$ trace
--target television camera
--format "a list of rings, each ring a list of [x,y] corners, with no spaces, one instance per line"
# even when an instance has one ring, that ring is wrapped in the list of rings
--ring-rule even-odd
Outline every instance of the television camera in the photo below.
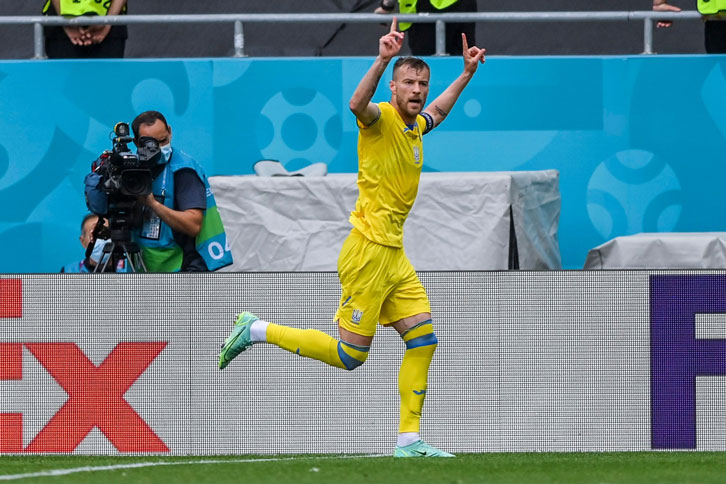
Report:
[[[104,151],[92,164],[91,171],[86,177],[86,202],[89,210],[99,216],[98,224],[94,229],[94,239],[111,239],[104,248],[104,257],[97,263],[95,272],[115,271],[120,260],[125,259],[131,272],[146,271],[138,245],[131,241],[131,230],[141,223],[139,198],[151,194],[155,167],[159,166],[162,155],[157,139],[149,137],[141,137],[135,141],[130,135],[130,129],[127,123],[120,122],[115,125],[110,137],[112,141],[112,149]],[[133,153],[127,145],[134,141],[137,146],[137,152]],[[90,244],[86,254],[88,258],[93,244]],[[108,219],[108,226],[105,225],[104,219]]]

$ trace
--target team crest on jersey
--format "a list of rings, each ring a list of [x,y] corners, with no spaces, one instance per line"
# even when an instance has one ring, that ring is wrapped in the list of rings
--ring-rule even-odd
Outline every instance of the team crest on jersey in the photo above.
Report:
[[[362,318],[363,314],[362,310],[354,309],[352,315],[352,322],[356,324],[359,324]]]
[[[420,162],[420,151],[418,146],[413,146],[413,151],[415,162],[415,164],[419,164]]]

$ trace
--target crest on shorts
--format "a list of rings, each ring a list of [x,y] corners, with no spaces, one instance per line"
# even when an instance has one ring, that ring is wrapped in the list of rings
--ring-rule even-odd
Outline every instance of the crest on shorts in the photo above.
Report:
[[[362,318],[363,314],[362,310],[354,309],[352,315],[352,322],[356,324],[359,324]]]

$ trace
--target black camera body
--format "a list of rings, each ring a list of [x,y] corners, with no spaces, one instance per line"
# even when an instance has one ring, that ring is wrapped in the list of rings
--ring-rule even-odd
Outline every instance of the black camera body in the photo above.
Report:
[[[150,137],[141,137],[136,141],[138,153],[134,154],[127,145],[135,140],[130,136],[129,125],[125,123],[117,123],[111,136],[113,144],[111,150],[104,151],[92,164],[91,171],[86,177],[85,184],[86,203],[90,211],[102,218],[108,219],[111,233],[110,238],[115,241],[130,241],[130,229],[136,227],[140,221],[140,211],[142,205],[138,202],[138,198],[152,193],[154,170],[159,164],[162,154],[157,140]]]
[[[141,137],[135,141],[130,135],[129,125],[125,123],[116,123],[112,135],[112,149],[105,151],[92,163],[91,172],[85,178],[85,189],[86,203],[90,211],[99,216],[99,220],[93,232],[93,240],[102,239],[111,239],[104,247],[104,254],[108,254],[105,264],[97,263],[95,271],[116,271],[120,259],[126,259],[132,272],[145,269],[138,245],[132,242],[131,230],[139,226],[142,219],[142,206],[138,199],[152,193],[154,173],[154,168],[158,167],[162,154],[157,140],[150,137]],[[127,145],[132,142],[137,143],[137,154],[133,153]],[[88,245],[86,256],[90,256],[93,245]],[[108,220],[108,226],[105,226],[104,218]]]
[[[104,152],[92,165],[92,171],[100,175],[101,179],[100,189],[107,195],[109,211],[119,207],[129,207],[135,204],[138,197],[152,193],[152,187],[153,179],[152,168],[157,165],[161,152],[157,140],[150,137],[141,137],[138,141],[139,145],[136,154],[129,149],[128,144],[134,141],[129,135],[129,127],[127,123],[117,123],[114,128],[114,135],[112,139],[112,149]]]

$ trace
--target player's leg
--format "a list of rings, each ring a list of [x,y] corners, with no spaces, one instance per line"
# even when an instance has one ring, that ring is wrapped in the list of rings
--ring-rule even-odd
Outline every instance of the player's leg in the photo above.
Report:
[[[238,318],[232,333],[226,340],[219,358],[220,369],[225,368],[233,358],[256,343],[265,342],[302,356],[318,360],[341,369],[352,370],[363,364],[367,357],[372,339],[377,325],[380,303],[375,303],[369,306],[369,301],[380,301],[380,296],[376,295],[379,285],[369,283],[369,279],[377,274],[370,270],[372,264],[357,265],[368,256],[366,247],[371,244],[356,232],[346,239],[339,258],[339,275],[343,289],[339,308],[335,318],[339,323],[340,341],[325,333],[314,329],[300,329],[264,321],[249,313],[242,313]]]
[[[423,441],[420,436],[420,422],[424,401],[428,388],[428,370],[438,342],[433,330],[430,313],[421,313],[398,321],[392,325],[400,334],[406,346],[406,350],[400,367],[398,381],[401,400],[399,432],[394,457],[454,457],[454,455],[436,448]]]
[[[225,343],[220,354],[220,369],[224,368],[235,357],[256,343],[266,342],[301,356],[318,360],[335,367],[348,370],[352,370],[363,364],[367,357],[372,337],[362,341],[338,340],[321,331],[313,329],[301,329],[277,324],[262,320],[250,313],[242,313],[235,324],[235,329]]]
[[[420,421],[422,409],[428,386],[428,371],[438,342],[433,330],[430,313],[422,313],[399,321],[392,326],[399,332],[406,348],[399,371],[398,382],[401,401],[399,433],[418,433],[420,429]]]
[[[404,255],[401,263],[402,281],[384,303],[381,312],[381,322],[394,328],[401,336],[406,348],[399,372],[398,381],[400,400],[400,422],[395,457],[453,457],[453,455],[435,448],[422,441],[420,437],[420,423],[424,401],[428,388],[428,370],[438,343],[433,327],[430,311],[430,306],[427,295],[414,270]]]

